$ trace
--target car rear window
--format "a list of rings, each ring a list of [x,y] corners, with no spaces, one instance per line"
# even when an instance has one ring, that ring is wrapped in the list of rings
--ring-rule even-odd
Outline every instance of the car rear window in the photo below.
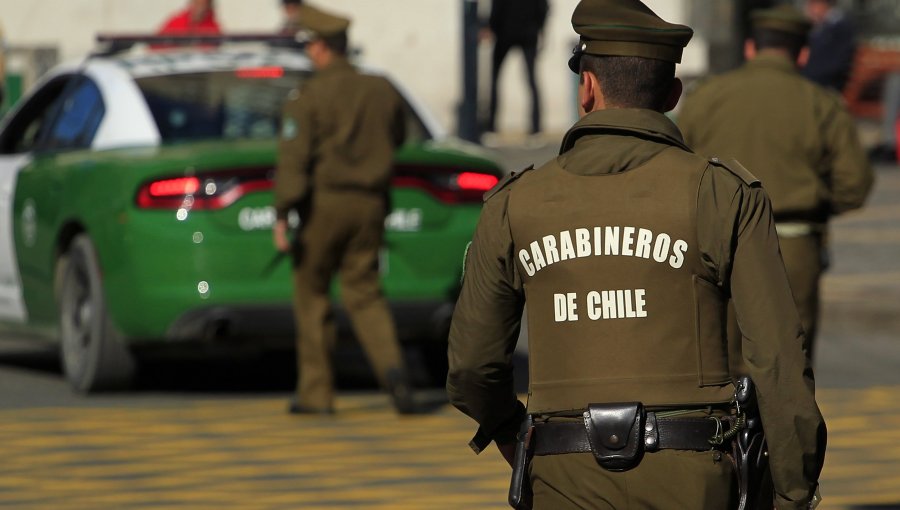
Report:
[[[259,139],[274,138],[278,132],[282,105],[289,92],[304,78],[304,73],[293,73],[222,71],[147,77],[136,80],[148,104],[164,143],[171,143],[215,139]]]
[[[136,81],[147,102],[165,144],[205,140],[274,139],[280,131],[281,109],[290,91],[298,86],[310,73],[301,71],[287,71],[277,67],[167,75],[140,78]],[[429,133],[411,107],[407,106],[407,138],[414,140],[430,139]]]

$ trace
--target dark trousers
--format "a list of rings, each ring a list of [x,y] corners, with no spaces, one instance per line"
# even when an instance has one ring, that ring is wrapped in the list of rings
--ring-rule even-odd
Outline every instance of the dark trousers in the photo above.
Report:
[[[541,129],[540,97],[535,74],[535,65],[537,54],[537,40],[531,41],[522,41],[506,40],[502,38],[497,38],[493,49],[490,106],[488,125],[488,131],[496,131],[496,115],[498,104],[498,80],[501,66],[510,50],[515,47],[521,47],[525,60],[527,77],[531,93],[531,133],[538,133]]]
[[[733,509],[737,495],[736,478],[732,463],[728,457],[712,451],[662,450],[646,454],[635,468],[622,472],[608,471],[599,466],[592,455],[588,453],[537,456],[531,461],[530,476],[534,494],[533,509],[588,510],[645,509]]]

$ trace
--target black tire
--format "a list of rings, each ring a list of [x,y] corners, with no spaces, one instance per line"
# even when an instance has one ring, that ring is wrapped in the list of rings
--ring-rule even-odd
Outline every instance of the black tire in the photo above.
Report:
[[[108,316],[96,251],[90,239],[83,233],[74,238],[66,255],[60,258],[57,274],[62,275],[59,287],[59,321],[61,341],[61,361],[66,378],[74,390],[81,393],[126,389],[131,385],[135,374],[135,363],[131,353],[118,334]]]

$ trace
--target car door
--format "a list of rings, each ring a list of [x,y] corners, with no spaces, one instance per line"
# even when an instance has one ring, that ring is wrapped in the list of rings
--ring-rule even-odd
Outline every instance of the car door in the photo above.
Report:
[[[4,123],[0,132],[0,320],[10,322],[26,322],[28,317],[23,298],[21,280],[17,258],[14,231],[15,215],[13,209],[17,180],[20,173],[32,160],[33,152],[48,129],[54,113],[58,108],[58,101],[72,75],[61,75],[47,81],[18,108],[9,114],[9,119]],[[28,213],[23,220],[28,221]]]

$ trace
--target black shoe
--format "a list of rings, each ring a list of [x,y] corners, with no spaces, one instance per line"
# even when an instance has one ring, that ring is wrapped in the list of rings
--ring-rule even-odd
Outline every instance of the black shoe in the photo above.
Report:
[[[392,400],[392,404],[398,414],[416,414],[418,409],[413,398],[413,392],[407,378],[400,371],[392,371],[388,376],[388,392]]]
[[[334,408],[323,408],[325,409],[312,408],[301,404],[294,399],[289,400],[288,412],[289,414],[306,415],[334,415],[335,413]]]

